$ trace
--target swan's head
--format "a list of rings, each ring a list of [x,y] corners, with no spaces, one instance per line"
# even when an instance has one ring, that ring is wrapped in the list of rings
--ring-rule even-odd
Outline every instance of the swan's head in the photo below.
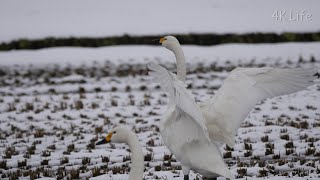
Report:
[[[180,44],[178,40],[173,36],[164,36],[166,37],[162,37],[159,41],[160,44],[163,44],[161,45],[172,51],[174,51],[174,49],[180,46]]]
[[[105,138],[100,141],[96,143],[96,145],[105,144],[110,142],[121,143],[126,143],[127,138],[129,135],[130,130],[124,127],[118,127],[114,128],[112,131],[111,130]]]

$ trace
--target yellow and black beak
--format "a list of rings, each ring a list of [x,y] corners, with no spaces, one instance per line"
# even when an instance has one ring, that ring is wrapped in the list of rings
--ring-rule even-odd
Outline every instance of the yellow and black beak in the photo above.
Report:
[[[102,140],[97,142],[96,145],[99,145],[109,143],[111,141],[112,133],[111,132],[105,137],[107,138],[102,139]]]
[[[164,37],[160,39],[159,42],[161,45],[166,39]]]
[[[151,41],[155,42],[159,42],[159,44],[163,44],[161,43],[167,39],[163,38],[165,37],[158,39],[154,39]]]

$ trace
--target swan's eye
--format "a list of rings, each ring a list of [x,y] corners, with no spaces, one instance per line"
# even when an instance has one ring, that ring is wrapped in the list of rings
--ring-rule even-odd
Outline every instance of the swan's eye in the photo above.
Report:
[[[117,132],[115,131],[112,133],[115,134]]]

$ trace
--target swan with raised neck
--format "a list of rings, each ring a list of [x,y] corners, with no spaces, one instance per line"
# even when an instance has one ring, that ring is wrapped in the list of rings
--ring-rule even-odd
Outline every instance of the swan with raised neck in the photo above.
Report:
[[[177,70],[177,76],[180,81],[185,82],[186,78],[186,63],[184,53],[178,40],[173,36],[166,36],[160,39],[160,43],[166,48],[173,52],[176,58]]]

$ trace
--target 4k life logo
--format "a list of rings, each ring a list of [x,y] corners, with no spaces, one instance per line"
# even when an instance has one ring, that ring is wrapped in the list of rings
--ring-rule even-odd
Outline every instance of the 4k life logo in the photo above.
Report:
[[[290,11],[284,10],[277,10],[272,14],[272,18],[274,18],[278,21],[308,21],[312,20],[312,14],[309,13],[305,10],[298,11],[288,10]]]

